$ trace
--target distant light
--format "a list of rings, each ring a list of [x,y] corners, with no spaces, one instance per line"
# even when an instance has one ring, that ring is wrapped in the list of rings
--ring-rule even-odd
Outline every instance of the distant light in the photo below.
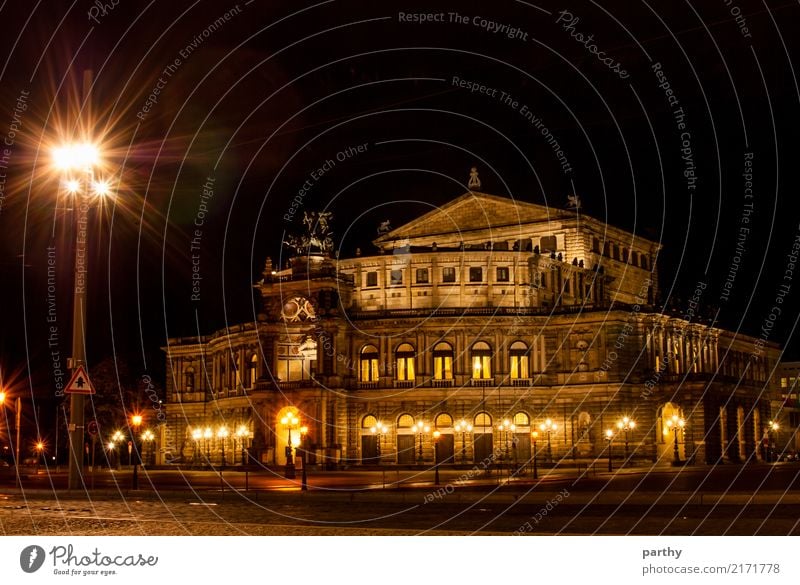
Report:
[[[65,187],[68,193],[73,194],[77,193],[80,189],[80,181],[74,179],[70,179],[65,182]]]
[[[80,143],[74,144],[64,145],[53,149],[52,154],[55,165],[60,169],[64,170],[77,169],[84,169],[96,166],[99,162],[99,151],[97,147],[90,143]]]
[[[111,192],[111,186],[109,182],[104,180],[93,182],[92,186],[92,190],[95,195],[102,196],[108,196]]]

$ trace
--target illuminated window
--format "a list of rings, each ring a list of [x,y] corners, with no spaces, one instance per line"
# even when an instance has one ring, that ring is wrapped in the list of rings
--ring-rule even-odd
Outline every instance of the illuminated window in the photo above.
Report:
[[[513,424],[518,427],[523,426],[530,426],[530,419],[527,413],[523,412],[517,412],[513,417]]]
[[[403,414],[398,417],[397,424],[397,428],[411,428],[414,424],[414,417],[409,414]]]
[[[477,342],[472,347],[471,355],[472,363],[472,379],[486,379],[491,378],[491,350],[488,344],[484,342]]]
[[[248,364],[248,368],[247,385],[248,388],[253,388],[255,384],[257,377],[258,355],[254,353],[250,357]]]
[[[453,349],[447,342],[441,342],[436,345],[433,352],[434,366],[434,380],[453,380],[453,375],[452,367],[453,365]]]
[[[448,428],[453,426],[453,420],[450,414],[443,413],[436,416],[434,424],[435,428]]]
[[[517,341],[512,344],[509,351],[510,359],[510,375],[511,379],[527,379],[529,376],[529,354],[527,345],[521,341]]]
[[[314,376],[316,364],[316,351],[317,343],[309,337],[300,344],[294,343],[279,343],[277,346],[277,378],[281,381],[294,381],[309,380]]]
[[[474,427],[492,427],[492,418],[487,412],[481,412],[475,415],[474,422]]]
[[[373,415],[369,414],[362,418],[361,429],[370,429],[377,425],[377,418]]]
[[[415,352],[412,345],[406,343],[399,345],[396,351],[396,379],[399,381],[413,381],[415,378]]]
[[[361,373],[361,382],[375,382],[379,380],[378,350],[373,345],[367,345],[362,349],[360,357]]]

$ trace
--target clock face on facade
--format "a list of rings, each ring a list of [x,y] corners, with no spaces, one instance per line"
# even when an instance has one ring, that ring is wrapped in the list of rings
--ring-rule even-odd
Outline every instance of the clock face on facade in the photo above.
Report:
[[[283,304],[281,318],[287,322],[292,322],[303,321],[314,318],[315,314],[313,306],[310,301],[302,297],[296,297],[289,300]]]

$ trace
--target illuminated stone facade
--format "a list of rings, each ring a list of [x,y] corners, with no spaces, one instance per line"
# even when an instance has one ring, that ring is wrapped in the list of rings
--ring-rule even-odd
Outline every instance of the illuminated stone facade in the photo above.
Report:
[[[531,431],[539,431],[537,450],[543,464],[607,457],[606,428],[616,431],[611,446],[615,458],[625,456],[625,433],[616,427],[624,415],[637,421],[628,435],[628,454],[636,461],[672,462],[678,437],[678,460],[711,463],[761,456],[758,447],[764,422],[770,418],[773,386],[768,380],[779,351],[773,345],[753,353],[754,339],[708,325],[695,314],[695,299],[680,311],[668,314],[655,310],[659,289],[656,267],[660,245],[572,210],[555,209],[477,192],[470,192],[398,229],[386,230],[375,242],[377,253],[336,260],[323,253],[295,256],[284,270],[267,263],[259,288],[263,306],[257,320],[201,338],[168,340],[169,455],[176,461],[221,463],[224,445],[227,464],[241,462],[245,446],[250,462],[284,465],[288,445],[299,440],[299,426],[309,427],[302,443],[311,464],[333,466],[370,464],[405,465],[434,463],[433,430],[440,431],[438,460],[444,464],[469,464],[486,459],[523,465],[531,461]],[[675,415],[685,420],[684,430],[673,433],[665,423]],[[538,428],[548,419],[557,427],[549,436]],[[229,431],[227,439],[215,436],[223,424]],[[300,423],[286,425],[287,414],[296,415]]]

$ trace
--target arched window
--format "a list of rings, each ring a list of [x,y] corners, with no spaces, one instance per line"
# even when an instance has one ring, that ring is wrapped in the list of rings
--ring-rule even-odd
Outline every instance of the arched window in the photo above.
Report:
[[[513,424],[519,427],[530,426],[530,418],[527,413],[521,411],[514,414],[513,419]]]
[[[517,341],[512,343],[509,350],[510,360],[510,376],[512,380],[517,379],[525,379],[529,378],[529,354],[527,345],[523,342]]]
[[[490,430],[492,426],[492,417],[486,412],[480,412],[475,415],[474,420],[474,426],[478,432],[484,432],[484,428],[488,427]]]
[[[436,416],[434,423],[435,428],[439,429],[442,428],[447,428],[452,427],[453,423],[452,416],[446,413],[443,413]]]
[[[373,345],[366,345],[361,351],[360,359],[361,367],[361,382],[377,382],[379,379],[378,351]]]
[[[407,428],[411,428],[414,424],[414,417],[409,414],[401,414],[397,420],[397,427],[403,429]]]
[[[414,381],[415,377],[415,356],[414,347],[406,342],[397,347],[396,352],[396,379],[399,381]]]
[[[258,355],[254,352],[250,357],[248,361],[247,387],[251,389],[255,386],[255,384],[257,377]]]
[[[184,374],[184,387],[186,392],[191,392],[194,390],[195,380],[195,372],[193,367],[190,366],[185,369]]]
[[[472,347],[471,353],[472,363],[472,379],[486,379],[491,378],[491,348],[486,342],[476,342]]]
[[[370,429],[376,426],[378,421],[376,417],[372,414],[368,414],[362,418],[361,427],[363,429]]]
[[[434,380],[453,380],[453,375],[452,367],[453,365],[453,349],[447,342],[440,342],[435,346],[433,351],[434,365]]]

